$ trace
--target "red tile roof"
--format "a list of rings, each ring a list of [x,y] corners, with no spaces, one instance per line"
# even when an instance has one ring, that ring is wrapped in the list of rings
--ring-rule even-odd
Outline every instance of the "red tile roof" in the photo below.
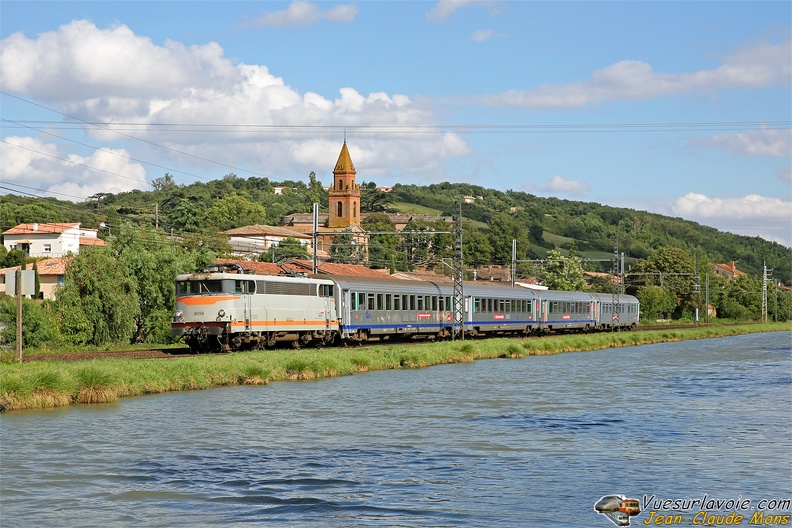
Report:
[[[376,270],[360,265],[335,263],[331,262],[324,262],[319,264],[318,269],[318,274],[366,277],[375,277],[380,278],[388,276],[388,270]],[[312,261],[306,260],[293,260],[284,265],[290,269],[299,272],[311,273],[313,265]]]
[[[106,242],[102,239],[94,237],[80,237],[79,246],[105,246]]]
[[[290,237],[298,239],[306,239],[310,237],[300,231],[284,227],[263,225],[255,224],[257,225],[245,226],[225,231],[225,234],[236,236],[268,236],[266,235],[277,236]]]
[[[81,225],[78,223],[33,223],[29,224],[21,224],[4,232],[3,235],[19,235],[42,234],[47,234],[62,233],[71,228],[76,228]]]
[[[267,262],[251,261],[231,259],[217,259],[215,263],[219,265],[230,264],[237,264],[248,270],[258,274],[267,275],[279,275],[284,273],[283,269],[278,264]]]
[[[64,275],[68,266],[71,261],[71,258],[65,257],[53,258],[37,261],[37,270],[40,275]],[[19,270],[19,265],[14,267],[0,269],[0,275],[5,275],[6,271]],[[33,270],[33,264],[29,262],[26,266],[27,270]]]

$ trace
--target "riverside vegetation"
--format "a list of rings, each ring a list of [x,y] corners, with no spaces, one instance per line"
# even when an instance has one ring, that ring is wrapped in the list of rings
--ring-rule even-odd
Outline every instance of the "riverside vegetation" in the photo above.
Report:
[[[258,385],[278,381],[312,380],[379,370],[421,368],[442,364],[467,363],[480,359],[511,358],[594,350],[666,342],[739,335],[760,332],[792,331],[790,322],[744,325],[590,334],[576,334],[524,339],[502,338],[400,345],[347,347],[320,349],[282,349],[242,352],[225,355],[202,355],[171,360],[146,360],[109,357],[79,361],[46,361],[19,363],[4,362],[0,367],[0,411],[55,407],[77,404],[110,403],[124,397],[237,385]]]

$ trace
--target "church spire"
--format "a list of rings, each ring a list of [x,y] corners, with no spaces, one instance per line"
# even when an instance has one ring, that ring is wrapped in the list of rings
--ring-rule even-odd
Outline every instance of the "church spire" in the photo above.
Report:
[[[334,182],[329,192],[329,212],[328,227],[347,227],[360,222],[360,189],[355,180],[356,171],[348,150],[345,138],[343,145],[333,172],[334,176]]]
[[[350,156],[345,139],[337,162],[334,171],[333,171],[335,175],[346,173],[356,174],[355,168]]]

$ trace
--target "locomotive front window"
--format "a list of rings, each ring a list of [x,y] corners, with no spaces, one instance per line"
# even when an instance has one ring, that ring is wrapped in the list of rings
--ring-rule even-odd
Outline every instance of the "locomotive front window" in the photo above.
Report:
[[[202,281],[181,281],[177,282],[177,295],[195,295],[217,293],[221,293],[225,292],[230,293],[234,291],[234,281],[210,280],[206,280]],[[223,289],[225,285],[228,289]]]

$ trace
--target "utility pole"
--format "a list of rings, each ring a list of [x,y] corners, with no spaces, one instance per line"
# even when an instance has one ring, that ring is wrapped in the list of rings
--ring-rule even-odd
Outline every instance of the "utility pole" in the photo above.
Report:
[[[318,269],[317,255],[318,221],[318,210],[319,204],[314,202],[313,207],[313,229],[312,238],[313,248],[312,273],[316,276]]]
[[[709,275],[707,272],[705,275],[705,305],[706,303],[705,310],[705,321],[708,325],[709,321]]]
[[[25,265],[21,265],[19,272],[17,272],[15,277],[16,299],[16,348],[17,358],[20,363],[22,362],[22,271]]]
[[[516,246],[517,242],[515,238],[512,241],[512,249],[511,272],[511,279],[512,287],[515,287],[516,283],[516,260],[517,262],[516,253]]]
[[[619,304],[620,302],[619,295],[622,285],[618,284],[614,290],[612,298],[612,330],[615,331],[619,328]],[[619,275],[619,267],[618,234],[617,232],[615,235],[615,240],[613,258],[613,276],[615,280]],[[620,280],[623,282],[623,275]]]
[[[766,267],[766,261],[763,261],[763,270],[762,293],[762,322],[768,322],[768,300],[767,287],[768,283],[769,275],[773,270]]]
[[[464,300],[463,281],[464,268],[463,259],[462,223],[461,200],[457,200],[457,212],[454,231],[455,235],[455,249],[453,267],[453,285],[454,289],[453,304],[453,317],[452,340],[456,337],[458,331],[461,340],[464,340],[464,311],[463,304]]]
[[[695,315],[695,323],[697,327],[699,323],[699,313],[701,302],[701,298],[700,277],[698,269],[697,258],[697,253],[694,262],[694,290],[697,294],[697,303]]]

